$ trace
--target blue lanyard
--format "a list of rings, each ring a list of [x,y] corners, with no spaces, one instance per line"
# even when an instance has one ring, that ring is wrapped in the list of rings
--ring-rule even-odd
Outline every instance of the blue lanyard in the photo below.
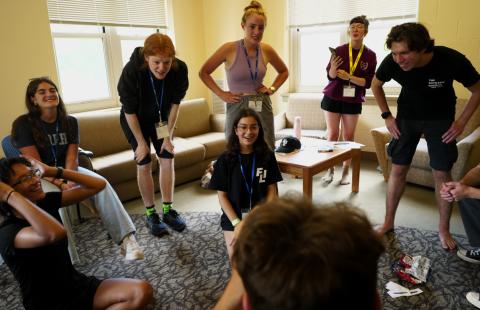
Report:
[[[50,142],[50,148],[52,155],[54,159],[54,165],[56,168],[57,164],[57,143],[53,144],[52,141],[48,141]],[[59,139],[59,123],[58,118],[57,116],[56,125],[56,136],[52,138],[54,139],[52,140]],[[48,133],[43,122],[41,120],[41,123],[45,133],[47,136],[48,138]]]
[[[246,188],[249,195],[249,208],[251,211],[252,207],[253,189],[254,177],[256,158],[255,153],[253,156],[253,160],[251,172],[251,181],[250,186],[249,186],[245,175],[243,166],[241,160],[241,158],[240,153],[238,156],[240,167],[241,172],[243,177]]]
[[[164,89],[165,79],[162,80],[162,84],[160,100],[160,105],[158,102],[158,98],[154,83],[152,74],[150,70],[148,70],[152,88],[154,93],[155,99],[156,104],[159,110],[160,123],[162,120],[161,114],[161,110],[163,103],[163,99]]]
[[[251,66],[249,59],[247,50],[244,44],[244,43],[243,39],[241,42],[244,52],[247,62],[249,69],[251,79],[254,84],[255,84],[256,81],[258,76],[258,71],[259,53],[259,46],[257,46],[256,51],[256,61],[255,74],[253,74]]]

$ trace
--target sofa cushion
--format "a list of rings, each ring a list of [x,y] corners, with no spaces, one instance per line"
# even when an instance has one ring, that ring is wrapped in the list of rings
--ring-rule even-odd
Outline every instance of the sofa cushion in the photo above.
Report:
[[[411,166],[413,167],[417,167],[423,169],[430,169],[430,161],[428,153],[427,143],[425,139],[421,138],[417,146],[417,148],[413,157]]]
[[[205,159],[205,148],[202,144],[194,142],[183,138],[177,137],[174,139],[175,155],[175,169],[186,167],[202,161]]]
[[[226,145],[225,134],[222,132],[212,132],[187,138],[186,140],[200,144],[204,145],[205,149],[205,158],[217,157],[225,151]]]
[[[209,107],[204,98],[192,100],[184,101],[180,104],[179,113],[176,125],[175,136],[180,137],[189,137],[198,135],[206,133],[210,131],[210,114]]]
[[[126,139],[120,125],[120,110],[116,108],[113,109],[93,111],[74,114],[78,121],[80,138],[80,146],[85,149],[93,152],[95,158],[127,150],[132,150]]]
[[[321,108],[321,101],[323,97],[323,93],[294,93],[289,95],[288,104],[286,114],[287,128],[292,128],[296,116],[300,116],[301,118],[302,129],[319,129],[326,130],[326,124],[323,111]]]
[[[102,156],[94,156],[92,159],[92,164],[95,171],[107,179],[110,183],[115,184],[127,181],[131,179],[135,176],[136,178],[136,163],[133,159],[134,154],[132,150],[128,150],[120,152]],[[156,170],[158,166],[157,165],[154,154],[152,154],[152,170]]]

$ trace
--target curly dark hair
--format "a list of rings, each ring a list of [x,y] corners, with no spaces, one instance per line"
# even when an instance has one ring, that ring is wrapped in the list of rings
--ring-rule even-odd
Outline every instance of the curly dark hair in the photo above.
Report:
[[[434,43],[434,39],[431,39],[428,31],[426,27],[420,23],[416,23],[410,22],[411,23],[406,23],[392,27],[392,28],[386,39],[386,45],[388,49],[391,49],[392,43],[395,42],[405,42],[407,45],[409,50],[412,51],[422,52],[424,49],[426,53],[433,51]]]

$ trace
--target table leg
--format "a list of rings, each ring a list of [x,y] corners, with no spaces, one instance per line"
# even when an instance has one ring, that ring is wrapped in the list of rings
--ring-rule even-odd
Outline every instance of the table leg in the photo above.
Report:
[[[352,167],[352,192],[358,193],[359,191],[359,184],[360,168],[361,154],[361,150],[359,149],[352,149],[353,154],[351,163]]]
[[[303,170],[303,192],[306,197],[311,200],[312,198],[312,175],[310,169],[306,168],[304,169]]]

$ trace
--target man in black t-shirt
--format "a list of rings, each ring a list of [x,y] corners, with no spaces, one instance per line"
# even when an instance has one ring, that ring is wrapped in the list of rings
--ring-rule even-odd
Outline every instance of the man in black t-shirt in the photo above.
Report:
[[[406,23],[392,28],[385,43],[391,52],[380,65],[372,82],[372,91],[381,110],[386,126],[393,137],[388,148],[388,153],[392,160],[392,167],[388,184],[385,221],[378,229],[378,233],[385,234],[393,229],[396,210],[405,187],[407,173],[420,138],[423,134],[427,142],[431,166],[435,183],[435,192],[440,211],[439,235],[443,249],[452,250],[456,249],[456,244],[449,231],[449,223],[451,212],[451,204],[440,198],[439,192],[443,183],[451,181],[450,171],[458,156],[457,148],[455,139],[463,132],[465,126],[480,102],[480,76],[467,58],[460,53],[450,48],[434,45],[434,40],[430,38],[428,31],[424,26],[418,23]],[[402,87],[398,100],[398,111],[396,119],[389,110],[382,84],[392,79],[396,80]],[[458,81],[472,93],[462,114],[455,120],[455,111],[456,97],[453,86],[453,80]]]

